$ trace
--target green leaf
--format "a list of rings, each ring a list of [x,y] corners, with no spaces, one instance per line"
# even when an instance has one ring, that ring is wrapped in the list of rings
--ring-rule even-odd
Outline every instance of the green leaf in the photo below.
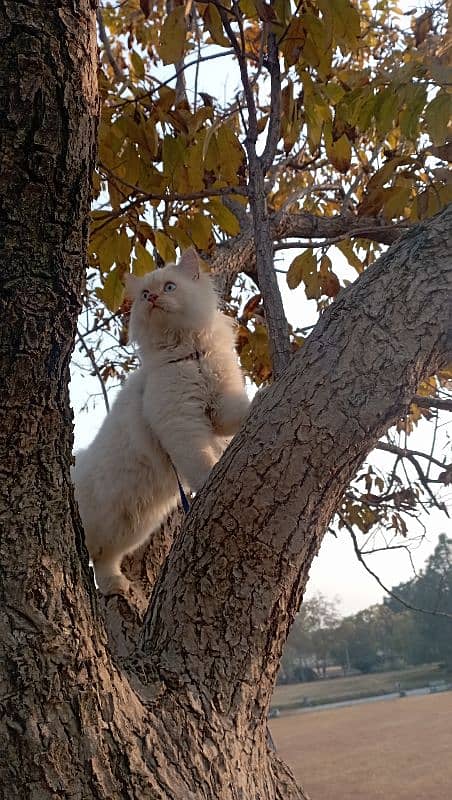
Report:
[[[428,131],[434,145],[441,145],[446,141],[448,129],[452,116],[452,96],[444,92],[440,92],[428,105],[424,114],[424,120]]]
[[[418,135],[419,127],[419,121],[425,104],[426,96],[426,90],[423,85],[415,84],[410,84],[402,88],[402,92],[405,108],[399,113],[399,123],[402,134],[409,139],[414,139]]]
[[[159,52],[161,58],[164,64],[174,64],[183,56],[185,48],[186,36],[185,6],[177,6],[166,18],[163,24],[160,35]]]
[[[393,87],[389,86],[381,91],[377,96],[374,108],[377,130],[382,136],[391,130],[394,125],[394,121],[400,102],[399,98]]]

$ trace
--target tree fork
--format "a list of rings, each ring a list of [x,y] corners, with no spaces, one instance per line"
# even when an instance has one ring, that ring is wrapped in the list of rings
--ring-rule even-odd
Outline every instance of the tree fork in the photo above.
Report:
[[[304,797],[289,771],[266,746],[266,713],[283,642],[305,586],[309,567],[346,482],[378,438],[409,405],[419,381],[450,357],[450,250],[451,208],[414,230],[338,297],[280,380],[258,398],[247,422],[213,472],[174,545],[155,586],[141,640],[125,662],[111,656],[97,607],[69,478],[72,438],[67,383],[85,262],[89,193],[97,114],[95,8],[85,0],[76,4],[62,1],[32,4],[3,3],[0,7],[1,85],[6,87],[7,111],[1,146],[4,229],[2,265],[0,353],[2,370],[1,439],[0,639],[2,671],[0,722],[0,781],[7,800],[81,799],[86,800],[299,800]]]

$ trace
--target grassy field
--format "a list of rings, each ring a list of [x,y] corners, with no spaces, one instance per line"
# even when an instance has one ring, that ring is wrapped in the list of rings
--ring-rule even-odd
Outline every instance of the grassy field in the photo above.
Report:
[[[276,707],[281,711],[287,711],[302,706],[305,696],[311,705],[317,705],[328,702],[334,702],[363,697],[390,693],[395,691],[396,684],[400,683],[401,689],[408,689],[426,686],[431,682],[441,680],[452,681],[452,676],[446,674],[433,664],[428,664],[392,672],[359,675],[284,686],[276,686],[272,701],[272,708]]]
[[[452,760],[450,756],[452,705],[452,691],[439,694],[394,699],[337,709],[316,710],[305,713],[293,714],[271,720],[270,727],[278,752],[290,765],[296,777],[313,800],[427,800],[450,800],[452,796]]]

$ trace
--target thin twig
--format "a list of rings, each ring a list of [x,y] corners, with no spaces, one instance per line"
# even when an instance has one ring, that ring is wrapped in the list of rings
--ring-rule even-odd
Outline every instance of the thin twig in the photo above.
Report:
[[[434,506],[444,513],[449,517],[449,514],[447,508],[444,503],[439,502],[430,488],[429,483],[420,465],[417,460],[417,456],[428,459],[428,455],[417,451],[413,451],[406,449],[399,448],[394,445],[386,444],[388,443],[379,442],[375,448],[378,449],[395,453],[401,456],[403,466],[403,459],[407,459],[414,467],[418,475],[420,482],[428,494]],[[435,459],[434,463],[444,468],[445,464],[442,464]]]
[[[97,233],[113,220],[127,213],[140,205],[152,200],[159,200],[163,202],[179,202],[203,199],[208,199],[209,197],[218,196],[233,195],[246,196],[248,190],[244,187],[225,187],[221,189],[206,189],[205,191],[188,193],[144,193],[139,197],[131,201],[124,207],[120,208],[116,211],[105,211],[105,216],[101,217],[97,216],[92,223],[92,229],[93,233]],[[137,187],[133,186],[132,188],[137,191],[142,191]]]
[[[415,606],[409,603],[396,594],[383,583],[379,577],[367,564],[363,557],[358,544],[357,539],[352,527],[345,518],[341,512],[337,512],[339,517],[351,536],[354,548],[355,554],[358,560],[369,574],[375,579],[378,584],[384,591],[388,595],[405,607],[410,610],[428,615],[445,617],[452,620],[452,615],[446,612],[432,611]]]
[[[108,397],[105,385],[102,379],[102,377],[96,362],[96,360],[92,349],[88,347],[84,340],[83,333],[82,335],[78,329],[77,332],[77,338],[89,359],[92,365],[94,372],[98,379],[100,384],[105,405],[107,413],[109,413],[110,409]]]
[[[104,23],[101,9],[98,7],[96,11],[96,16],[99,32],[99,36],[104,47],[107,58],[113,70],[115,76],[118,81],[124,81],[124,75],[117,62],[113,54],[107,32]]]
[[[390,443],[382,442],[378,442],[376,449],[392,453],[402,458],[419,457],[426,459],[432,463],[443,469],[447,466],[445,462],[441,462],[430,455],[416,450],[409,450],[402,448]]]

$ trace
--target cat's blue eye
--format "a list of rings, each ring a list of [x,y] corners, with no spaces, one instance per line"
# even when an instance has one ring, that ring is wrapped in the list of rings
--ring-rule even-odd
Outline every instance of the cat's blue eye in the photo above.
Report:
[[[176,287],[176,284],[173,282],[166,282],[164,286],[164,292],[171,292],[175,291]]]
[[[141,294],[142,299],[147,299],[150,293],[148,289],[144,289]]]

